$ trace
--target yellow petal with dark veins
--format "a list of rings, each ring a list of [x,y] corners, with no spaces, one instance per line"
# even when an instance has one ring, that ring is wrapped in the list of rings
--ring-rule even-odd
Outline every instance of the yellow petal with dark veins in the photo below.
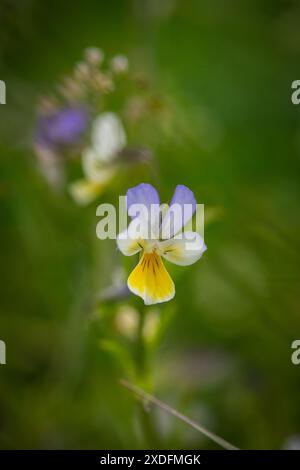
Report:
[[[133,293],[143,298],[146,305],[148,305],[165,302],[173,298],[175,294],[175,286],[162,261],[161,257],[155,253],[144,253],[138,264],[128,278],[128,287]]]

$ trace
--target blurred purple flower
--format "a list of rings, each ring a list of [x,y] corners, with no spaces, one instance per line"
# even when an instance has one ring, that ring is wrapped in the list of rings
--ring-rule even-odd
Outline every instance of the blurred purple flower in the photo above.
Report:
[[[78,143],[78,142],[84,133],[88,125],[89,117],[87,110],[82,107],[71,107],[56,111],[55,111],[50,114],[40,114],[38,118],[35,136],[35,143],[37,146],[49,149],[55,149],[61,146],[66,146]]]

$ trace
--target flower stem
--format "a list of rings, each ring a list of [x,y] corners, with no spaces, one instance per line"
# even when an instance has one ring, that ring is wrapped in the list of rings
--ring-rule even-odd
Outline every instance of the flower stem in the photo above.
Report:
[[[140,319],[137,338],[136,358],[137,368],[137,382],[148,389],[152,387],[151,368],[149,362],[149,357],[147,347],[144,336],[144,326],[147,313],[146,309],[144,308],[140,310]],[[146,400],[139,408],[139,415],[140,423],[142,428],[146,446],[149,448],[158,448],[160,440],[153,420],[153,416],[150,412],[149,408],[149,404]]]
[[[222,447],[227,450],[239,450],[239,449],[219,436],[208,430],[204,427],[181,413],[155,397],[145,392],[138,387],[134,385],[123,379],[120,382],[122,386],[134,394],[145,403],[148,402],[156,406],[172,415],[178,419],[204,435]]]

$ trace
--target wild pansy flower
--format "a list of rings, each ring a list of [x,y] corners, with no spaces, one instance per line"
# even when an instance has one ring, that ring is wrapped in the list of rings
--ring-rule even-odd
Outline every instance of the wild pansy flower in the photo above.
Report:
[[[81,161],[83,176],[77,181],[68,184],[69,191],[76,202],[81,205],[87,205],[104,192],[123,163],[128,164],[148,164],[152,156],[146,149],[139,147],[127,147],[127,140],[125,131],[119,116],[109,110],[111,93],[118,92],[117,99],[114,103],[118,102],[127,126],[132,122],[128,113],[126,113],[128,98],[127,93],[132,93],[132,83],[144,97],[142,101],[149,101],[142,90],[139,82],[130,75],[128,57],[119,54],[111,58],[105,58],[102,50],[96,47],[91,47],[85,50],[81,61],[77,63],[72,72],[63,77],[57,84],[52,94],[41,98],[37,115],[37,123],[33,141],[34,149],[37,154],[42,172],[52,186],[61,189],[65,187],[67,176],[73,175],[76,170],[75,163],[66,158],[70,156],[81,157]],[[90,136],[90,143],[86,144],[87,130]],[[135,121],[144,117],[136,114]],[[121,86],[125,81],[129,86]]]
[[[82,165],[84,178],[74,182],[70,186],[70,192],[75,201],[81,205],[85,205],[91,202],[100,195],[113,178],[117,170],[117,156],[125,146],[127,141],[126,134],[121,121],[115,113],[110,112],[106,112],[99,115],[93,122],[91,134],[91,146],[84,150],[82,157]]]
[[[181,231],[192,218],[197,206],[193,192],[184,185],[177,185],[170,205],[161,217],[160,203],[159,196],[155,188],[149,184],[143,183],[128,190],[126,197],[128,214],[132,219],[127,229],[118,235],[117,242],[120,251],[127,257],[141,252],[140,261],[129,276],[127,283],[130,290],[135,294],[143,298],[145,304],[149,305],[164,302],[172,299],[175,294],[175,286],[162,261],[162,257],[175,264],[185,266],[195,263],[202,255],[206,248],[204,241],[198,233],[191,231]]]

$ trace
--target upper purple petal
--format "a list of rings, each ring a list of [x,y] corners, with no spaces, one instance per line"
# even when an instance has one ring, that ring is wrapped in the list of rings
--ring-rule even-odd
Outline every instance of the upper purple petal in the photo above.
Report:
[[[175,189],[169,208],[163,219],[162,224],[162,238],[171,238],[183,228],[191,219],[195,213],[197,204],[193,193],[190,189],[183,185],[178,185]]]
[[[194,193],[187,187],[183,185],[177,185],[174,192],[171,202],[170,207],[174,204],[181,204],[179,205],[191,204],[192,209],[192,213],[193,215],[196,209],[196,200],[194,196]]]
[[[151,205],[155,204],[158,205],[160,204],[159,196],[155,188],[150,184],[142,183],[128,190],[126,195],[127,209],[129,213],[130,207],[134,204],[142,204],[149,210],[151,209]]]

